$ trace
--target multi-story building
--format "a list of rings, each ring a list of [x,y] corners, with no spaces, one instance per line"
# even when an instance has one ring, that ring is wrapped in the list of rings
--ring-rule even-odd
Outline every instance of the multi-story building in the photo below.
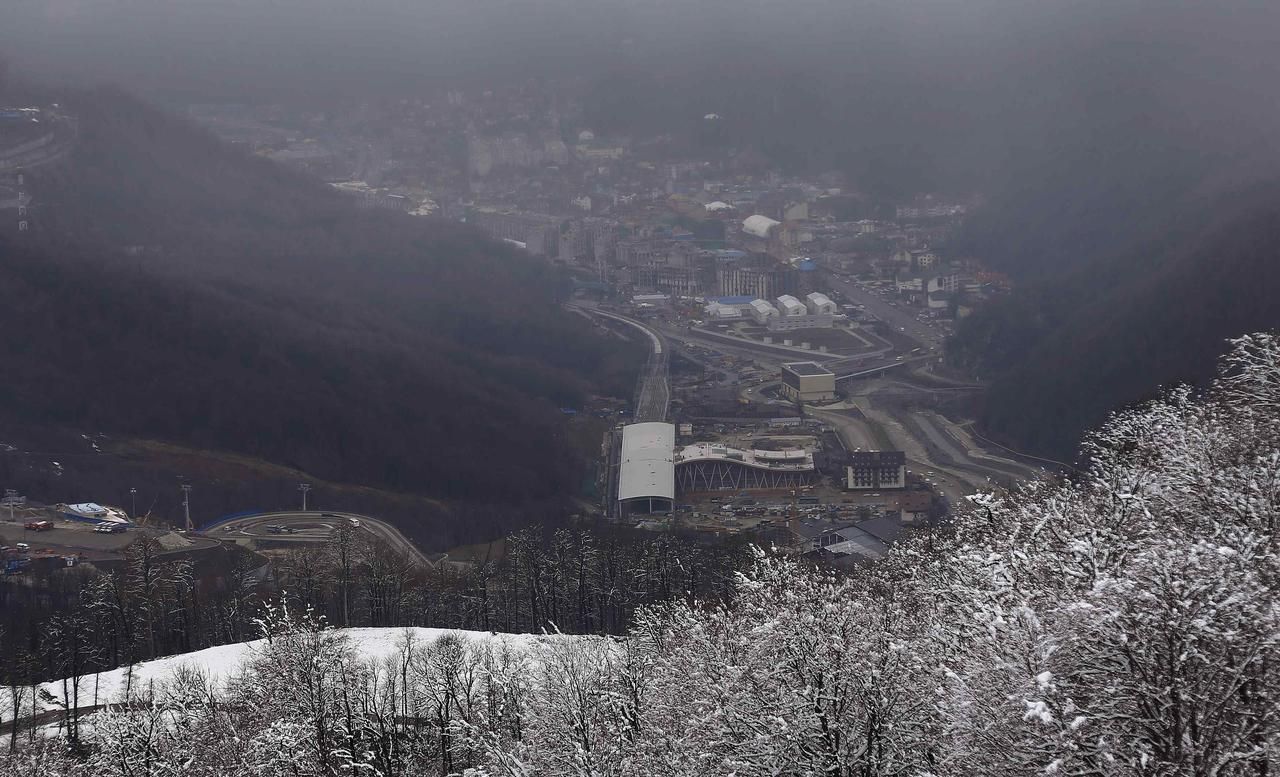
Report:
[[[699,250],[688,240],[628,240],[618,242],[616,254],[618,265],[627,269],[637,288],[652,289],[679,295],[696,295],[704,293],[707,279],[701,265]]]
[[[516,212],[505,212],[490,210],[475,210],[468,215],[467,221],[483,230],[492,237],[524,244],[527,250],[536,255],[554,257],[560,254],[559,242],[562,219],[543,214]]]
[[[846,488],[850,490],[880,490],[905,488],[906,482],[905,453],[901,451],[855,451],[849,454],[846,469]]]
[[[768,299],[784,294],[794,293],[798,287],[798,274],[794,268],[784,267],[745,267],[735,263],[724,263],[717,266],[717,283],[721,296],[746,296]]]
[[[804,362],[784,363],[781,368],[782,391],[789,399],[803,401],[824,401],[836,399],[834,372],[812,361]]]

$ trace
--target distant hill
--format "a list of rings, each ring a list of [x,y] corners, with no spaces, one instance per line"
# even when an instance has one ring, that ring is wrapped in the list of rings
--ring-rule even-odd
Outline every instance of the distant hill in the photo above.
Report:
[[[1150,198],[1134,208],[1097,209],[1091,214],[1044,213],[1041,225],[997,214],[971,247],[1009,250],[1007,266],[1024,280],[1016,293],[974,314],[962,324],[951,346],[950,357],[992,381],[981,416],[988,433],[1025,449],[1059,457],[1073,457],[1083,431],[1100,423],[1114,409],[1155,396],[1159,389],[1181,383],[1201,384],[1213,375],[1216,355],[1224,349],[1224,340],[1247,332],[1280,328],[1280,180],[1210,196],[1177,188],[1173,197],[1155,187]],[[1040,235],[1039,263],[1018,253],[1034,254],[1033,236]],[[996,239],[1000,223],[1011,238]],[[1102,234],[1083,235],[1092,223]]]
[[[547,518],[579,490],[586,461],[557,407],[579,405],[591,391],[629,395],[637,353],[593,332],[557,305],[564,281],[545,265],[458,224],[358,209],[328,187],[225,146],[203,131],[117,92],[101,91],[61,97],[65,108],[78,115],[81,142],[67,164],[31,175],[37,205],[32,233],[0,236],[0,281],[8,300],[0,309],[0,356],[7,368],[0,390],[0,414],[26,430],[65,428],[246,455],[328,480],[466,504],[483,504],[506,515],[508,523]],[[434,544],[472,540],[467,527],[436,527]]]

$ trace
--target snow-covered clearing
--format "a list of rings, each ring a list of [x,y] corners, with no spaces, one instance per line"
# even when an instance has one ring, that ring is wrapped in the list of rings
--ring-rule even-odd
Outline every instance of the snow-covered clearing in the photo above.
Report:
[[[201,672],[215,688],[223,688],[266,644],[265,638],[248,642],[229,644],[153,660],[96,674],[85,675],[79,679],[79,709],[90,709],[99,705],[118,702],[130,695],[136,696],[150,684],[163,684],[181,670],[192,669]],[[334,633],[345,636],[356,658],[369,662],[378,662],[397,653],[408,635],[421,644],[429,644],[446,635],[456,635],[477,646],[485,644],[525,651],[549,640],[566,638],[527,634],[498,634],[486,632],[411,627],[334,629]],[[66,699],[75,696],[71,679],[41,683],[40,713],[63,709],[67,704]],[[0,723],[10,721],[12,710],[0,708]],[[31,716],[30,695],[20,716]],[[6,698],[5,689],[0,688],[0,699]]]

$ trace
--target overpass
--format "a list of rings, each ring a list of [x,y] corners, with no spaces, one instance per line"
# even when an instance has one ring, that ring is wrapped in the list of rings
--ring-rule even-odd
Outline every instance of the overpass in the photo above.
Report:
[[[929,354],[917,357],[890,362],[872,367],[860,369],[850,372],[837,372],[836,379],[838,381],[881,374],[893,369],[937,358],[935,355]],[[832,364],[825,365],[830,369]]]

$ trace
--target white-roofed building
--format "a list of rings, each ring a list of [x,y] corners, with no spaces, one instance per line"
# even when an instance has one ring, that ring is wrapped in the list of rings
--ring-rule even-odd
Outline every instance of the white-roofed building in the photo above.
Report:
[[[73,512],[82,517],[89,518],[99,518],[106,517],[107,513],[107,509],[101,505],[93,502],[69,504],[67,506],[68,511]]]
[[[674,449],[675,445],[675,426],[668,423],[651,422],[628,425],[623,428],[619,469],[617,498],[622,514],[670,512],[675,493]]]
[[[780,222],[763,215],[756,214],[746,218],[743,222],[743,231],[749,235],[761,239],[766,240],[770,239],[772,230],[776,227],[780,225]]]
[[[778,318],[779,314],[778,310],[771,304],[765,300],[761,299],[756,299],[751,302],[751,315],[755,322],[760,325],[767,325],[769,322]]]
[[[709,318],[716,320],[734,320],[742,318],[742,310],[740,306],[721,303],[719,302],[711,302],[705,306],[704,310]]]
[[[811,315],[834,315],[836,312],[836,305],[829,297],[819,292],[814,292],[807,295],[805,299],[808,310]]]
[[[804,316],[807,312],[807,308],[795,297],[789,294],[777,297],[777,308],[781,317]]]
[[[705,204],[705,209],[710,212],[715,212],[735,209],[733,205],[718,200]]]
[[[94,522],[129,523],[129,516],[121,509],[108,506],[104,506],[94,502],[60,505],[64,517],[71,520]]]

